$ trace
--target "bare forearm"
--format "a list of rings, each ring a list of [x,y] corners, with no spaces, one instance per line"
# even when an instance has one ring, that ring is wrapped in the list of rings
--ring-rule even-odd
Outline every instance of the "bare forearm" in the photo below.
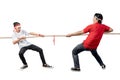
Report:
[[[65,35],[68,37],[80,35],[85,33],[82,31],[78,31],[76,32]]]
[[[28,34],[36,36],[40,34],[38,34],[33,32],[31,32]]]
[[[13,44],[19,43],[19,42],[21,39],[19,37],[18,39],[13,41]]]
[[[75,36],[80,35],[84,33],[82,31],[78,31],[73,33],[70,35]]]
[[[28,34],[40,37],[44,37],[44,35],[43,34],[33,33],[35,32],[31,32]]]

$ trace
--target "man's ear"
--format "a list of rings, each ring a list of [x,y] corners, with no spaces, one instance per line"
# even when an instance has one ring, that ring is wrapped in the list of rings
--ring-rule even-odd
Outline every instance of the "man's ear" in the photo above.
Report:
[[[98,22],[98,18],[94,18],[97,20]]]

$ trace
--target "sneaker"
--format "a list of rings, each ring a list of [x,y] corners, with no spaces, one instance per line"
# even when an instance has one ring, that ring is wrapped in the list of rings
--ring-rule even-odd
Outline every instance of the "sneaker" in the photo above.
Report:
[[[50,68],[53,67],[47,64],[43,64],[43,67],[48,67]]]
[[[80,71],[80,68],[71,68],[72,71]]]
[[[104,68],[105,70],[106,66],[104,64],[101,66],[103,70]]]
[[[20,68],[23,69],[24,69],[28,67],[28,65],[24,65]]]

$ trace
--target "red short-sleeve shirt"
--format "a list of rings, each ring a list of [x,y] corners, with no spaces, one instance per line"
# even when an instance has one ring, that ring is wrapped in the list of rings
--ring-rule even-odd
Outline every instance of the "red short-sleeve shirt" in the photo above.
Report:
[[[97,48],[104,33],[104,32],[109,31],[110,27],[107,26],[103,24],[96,23],[94,24],[88,25],[84,30],[83,28],[84,33],[90,32],[89,33],[86,39],[87,40],[84,40],[83,44],[85,48],[90,49],[96,49]]]

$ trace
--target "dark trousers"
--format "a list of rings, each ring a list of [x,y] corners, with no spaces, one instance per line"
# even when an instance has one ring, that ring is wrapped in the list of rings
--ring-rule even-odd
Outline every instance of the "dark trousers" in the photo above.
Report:
[[[25,51],[29,49],[29,50],[33,50],[39,52],[39,54],[43,64],[46,64],[45,58],[44,57],[43,50],[39,47],[35,45],[32,44],[32,45],[21,48],[19,52],[19,56],[22,61],[23,64],[26,65],[27,65],[27,63],[24,56]]]
[[[84,44],[79,44],[73,49],[72,53],[74,64],[75,69],[76,68],[80,68],[79,59],[78,54],[83,51],[90,51],[100,65],[100,66],[103,65],[103,62],[98,54],[96,48],[95,50],[91,50],[87,49],[82,45]]]

